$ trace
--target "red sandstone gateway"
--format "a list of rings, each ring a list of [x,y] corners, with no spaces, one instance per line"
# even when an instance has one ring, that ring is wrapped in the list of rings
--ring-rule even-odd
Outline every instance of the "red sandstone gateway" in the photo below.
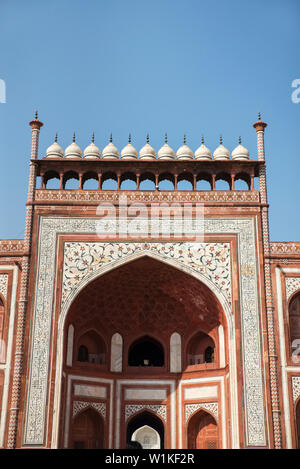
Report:
[[[149,140],[138,153],[130,137],[120,156],[112,138],[101,152],[93,138],[82,154],[75,138],[65,151],[59,145],[57,136],[44,157],[38,159],[38,140],[42,124],[37,115],[33,121],[29,184],[24,240],[0,240],[0,399],[1,405],[0,446],[6,448],[125,448],[129,441],[138,442],[146,449],[298,448],[300,438],[300,243],[269,242],[264,135],[266,124],[259,118],[256,124],[258,159],[251,158],[248,151],[241,143],[231,152],[221,142],[213,154],[203,141],[194,154],[185,141],[175,154],[166,137],[162,148],[156,153]],[[175,209],[188,205],[184,231]],[[99,207],[107,209],[105,223],[100,224]],[[159,209],[150,229],[153,205]],[[196,214],[200,205],[203,217],[199,226]],[[124,211],[121,195],[126,195],[128,211]],[[168,220],[160,211],[168,206]]]

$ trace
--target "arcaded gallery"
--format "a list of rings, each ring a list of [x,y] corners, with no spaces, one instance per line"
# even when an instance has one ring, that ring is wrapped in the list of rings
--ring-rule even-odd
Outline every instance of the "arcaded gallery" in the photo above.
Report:
[[[137,441],[146,449],[300,448],[300,242],[270,242],[266,171],[266,163],[272,165],[272,156],[265,153],[264,139],[267,125],[260,116],[253,126],[253,139],[257,139],[257,155],[250,155],[241,137],[232,151],[227,149],[221,137],[212,153],[201,134],[198,149],[192,151],[184,136],[181,148],[174,151],[166,134],[158,151],[151,147],[149,134],[142,149],[136,150],[132,137],[119,153],[111,136],[98,148],[93,135],[83,152],[77,143],[75,134],[71,144],[63,151],[57,135],[45,154],[38,152],[43,124],[36,115],[31,122],[31,151],[28,131],[28,157],[29,177],[24,239],[0,240],[0,448],[91,448],[124,449],[129,441]],[[183,216],[189,228],[183,232],[177,216],[182,207],[189,209]],[[148,229],[150,212],[155,230]],[[169,219],[162,209],[169,209]]]

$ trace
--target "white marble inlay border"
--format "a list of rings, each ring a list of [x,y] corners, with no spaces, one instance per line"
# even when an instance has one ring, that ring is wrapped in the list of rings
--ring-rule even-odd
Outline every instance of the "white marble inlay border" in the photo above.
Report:
[[[36,280],[36,292],[32,333],[31,363],[29,375],[29,385],[27,401],[24,440],[26,444],[43,444],[46,425],[45,420],[50,351],[50,337],[52,325],[52,314],[56,251],[56,233],[75,233],[96,234],[96,219],[90,218],[41,217],[40,224],[38,269]],[[254,232],[254,219],[240,218],[238,219],[204,219],[205,230],[206,234],[215,233],[238,234],[241,307],[242,338],[243,346],[243,369],[247,444],[254,446],[264,446],[266,441],[263,381],[263,374],[261,362],[260,327],[260,320],[258,308],[258,301],[256,255],[256,250]],[[187,265],[191,272],[195,272],[192,267]]]

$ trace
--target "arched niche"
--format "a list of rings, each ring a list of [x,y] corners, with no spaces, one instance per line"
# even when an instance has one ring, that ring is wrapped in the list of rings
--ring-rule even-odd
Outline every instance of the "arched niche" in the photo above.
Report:
[[[70,447],[73,449],[104,449],[104,423],[103,419],[98,412],[93,409],[89,407],[75,416],[72,422],[71,433],[71,438]]]

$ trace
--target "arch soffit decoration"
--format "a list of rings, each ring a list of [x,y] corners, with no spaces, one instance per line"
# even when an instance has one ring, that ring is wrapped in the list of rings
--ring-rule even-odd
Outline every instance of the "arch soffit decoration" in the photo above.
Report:
[[[218,402],[213,402],[211,403],[204,403],[186,404],[185,407],[185,419],[187,424],[189,424],[192,418],[197,414],[204,413],[208,414],[212,417],[213,417],[217,425],[218,423]]]

